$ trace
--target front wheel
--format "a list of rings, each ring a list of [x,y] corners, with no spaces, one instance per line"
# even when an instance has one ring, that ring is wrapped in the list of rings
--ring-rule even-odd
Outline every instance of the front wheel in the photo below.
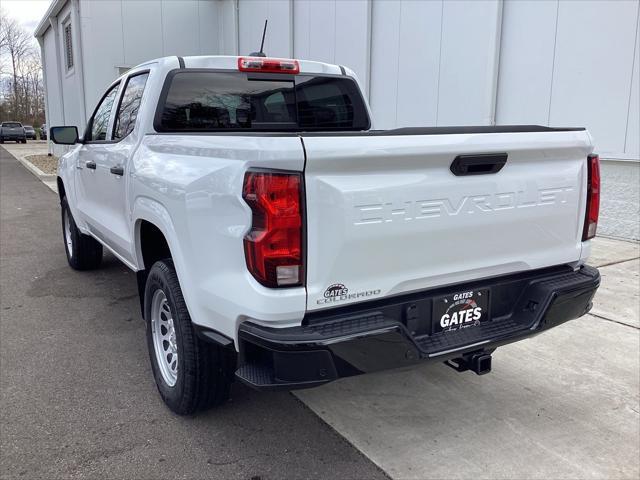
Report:
[[[101,263],[103,255],[103,247],[99,242],[89,235],[82,234],[77,227],[70,210],[66,197],[63,197],[61,204],[61,211],[63,238],[68,262],[71,267],[76,270],[88,270],[98,268]]]
[[[148,348],[154,378],[159,392],[166,405],[174,412],[181,415],[187,415],[224,403],[230,397],[230,389],[235,369],[236,357],[235,350],[204,342],[196,335],[181,290],[172,260],[168,258],[157,262],[151,267],[147,278],[144,295],[144,310],[147,327],[146,332]]]

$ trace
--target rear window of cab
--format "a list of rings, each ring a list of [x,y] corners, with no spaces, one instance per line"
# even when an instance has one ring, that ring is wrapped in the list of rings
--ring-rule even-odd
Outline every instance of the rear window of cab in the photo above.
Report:
[[[273,74],[195,70],[184,69],[171,72],[166,79],[155,117],[154,126],[160,132],[268,131],[273,132],[352,130],[366,130],[370,128],[369,116],[358,85],[351,77],[338,76]]]

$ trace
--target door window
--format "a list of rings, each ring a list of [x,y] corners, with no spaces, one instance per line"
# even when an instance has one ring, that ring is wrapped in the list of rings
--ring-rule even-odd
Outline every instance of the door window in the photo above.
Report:
[[[107,134],[109,121],[111,112],[117,93],[119,84],[115,84],[106,94],[96,109],[94,115],[91,120],[89,128],[90,138],[85,139],[89,141],[102,141],[107,140]]]
[[[149,73],[144,73],[130,77],[127,81],[123,95],[116,115],[113,139],[118,140],[125,137],[133,131],[145,86]]]

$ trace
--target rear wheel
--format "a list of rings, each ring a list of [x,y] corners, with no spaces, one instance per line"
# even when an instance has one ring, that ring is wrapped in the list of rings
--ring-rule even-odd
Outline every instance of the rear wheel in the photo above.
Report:
[[[88,270],[98,268],[102,260],[103,252],[102,245],[92,237],[81,233],[77,227],[74,220],[65,197],[61,201],[61,212],[63,237],[68,263],[73,269],[80,270]]]
[[[146,330],[148,349],[154,377],[159,393],[168,407],[177,414],[186,415],[221,404],[228,400],[235,369],[236,357],[235,350],[208,343],[200,339],[194,330],[180,287],[172,260],[164,259],[155,263],[149,272],[146,283],[144,297],[144,309],[147,326]]]

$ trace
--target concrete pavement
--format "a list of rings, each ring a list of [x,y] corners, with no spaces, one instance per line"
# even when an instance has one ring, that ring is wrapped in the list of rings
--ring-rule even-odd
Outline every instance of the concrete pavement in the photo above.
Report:
[[[261,394],[235,384],[232,403],[193,418],[180,418],[168,412],[157,393],[150,370],[143,324],[140,319],[135,276],[111,256],[106,256],[103,268],[93,272],[77,272],[68,268],[61,239],[58,198],[0,147],[0,479],[52,479],[77,477],[142,479],[179,478],[386,478],[382,472],[289,393]]]
[[[599,238],[594,241],[592,264],[600,267],[603,283],[594,301],[593,313],[533,338],[500,348],[495,352],[492,373],[481,378],[470,373],[458,374],[442,364],[429,364],[402,371],[393,371],[346,379],[315,389],[296,393],[308,406],[392,477],[400,479],[495,478],[613,478],[636,479],[640,477],[639,336],[638,324],[640,297],[638,243]]]

